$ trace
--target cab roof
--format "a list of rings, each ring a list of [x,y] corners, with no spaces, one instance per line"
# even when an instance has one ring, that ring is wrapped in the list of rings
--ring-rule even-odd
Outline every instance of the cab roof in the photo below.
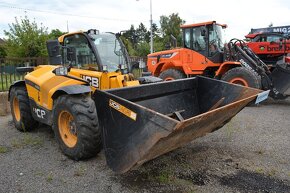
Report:
[[[62,43],[65,37],[69,35],[80,34],[84,33],[85,32],[81,30],[79,31],[67,33],[59,37],[58,40],[61,44]]]
[[[206,21],[208,22],[203,22],[199,23],[189,24],[181,25],[181,28],[189,28],[201,26],[211,25],[215,24],[223,27],[225,28],[228,26],[225,24],[220,24],[215,22],[217,21]]]

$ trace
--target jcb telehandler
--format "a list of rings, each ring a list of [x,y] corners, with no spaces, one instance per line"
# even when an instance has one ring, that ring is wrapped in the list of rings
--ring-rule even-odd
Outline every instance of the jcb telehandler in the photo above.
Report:
[[[158,76],[165,80],[169,80],[195,76],[200,75],[223,80],[228,82],[265,90],[270,90],[270,96],[276,99],[283,99],[290,95],[289,91],[290,83],[290,65],[286,63],[278,64],[274,71],[270,71],[268,66],[241,40],[233,39],[228,43],[225,43],[223,35],[223,28],[226,28],[226,25],[219,24],[214,21],[209,21],[209,22],[186,25],[181,26],[183,33],[183,47],[149,54],[147,62],[148,69],[154,76]]]
[[[245,106],[254,99],[258,102],[268,96],[259,90],[230,84],[220,81],[202,77],[166,82],[160,82],[149,84],[139,85],[139,81],[135,80],[127,72],[125,51],[118,37],[110,33],[99,34],[94,29],[87,32],[79,32],[67,34],[54,41],[48,42],[48,48],[51,65],[46,65],[22,69],[31,71],[25,76],[25,80],[16,82],[10,87],[9,94],[12,115],[16,128],[21,131],[28,131],[36,127],[40,122],[52,126],[57,140],[63,153],[69,157],[76,160],[88,158],[97,154],[103,146],[108,165],[116,172],[123,173],[134,167],[185,144],[196,138],[221,128],[226,123]],[[146,77],[143,82],[156,82],[156,80]]]

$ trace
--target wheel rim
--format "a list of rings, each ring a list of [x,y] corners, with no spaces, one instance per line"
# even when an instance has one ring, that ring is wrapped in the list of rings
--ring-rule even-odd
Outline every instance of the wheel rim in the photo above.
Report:
[[[65,144],[66,145],[71,148],[75,146],[77,142],[77,135],[76,126],[73,117],[70,113],[66,111],[62,111],[59,115],[58,120],[58,126],[59,130],[62,140]]]
[[[167,77],[163,80],[167,81],[176,80],[172,77]]]
[[[20,121],[20,116],[21,118],[20,112],[19,101],[16,96],[15,96],[13,100],[13,112],[16,120],[19,121]]]
[[[235,78],[229,81],[231,83],[240,85],[244,86],[249,87],[248,83],[245,79],[237,77],[238,78]]]

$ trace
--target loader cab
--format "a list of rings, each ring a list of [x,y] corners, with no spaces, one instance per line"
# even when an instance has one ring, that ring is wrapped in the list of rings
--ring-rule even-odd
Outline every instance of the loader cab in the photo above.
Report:
[[[64,35],[59,38],[59,42],[67,49],[63,49],[63,60],[64,64],[69,64],[75,68],[88,69],[92,69],[98,71],[111,72],[115,72],[120,70],[125,73],[128,68],[128,58],[126,53],[119,38],[115,34],[111,33],[100,33],[96,30],[88,30],[88,32],[78,32]],[[72,54],[69,52],[73,50]]]
[[[213,20],[212,22],[200,23],[199,24],[183,25],[181,26],[183,33],[183,44],[184,48],[187,48],[195,51],[203,55],[210,60],[215,63],[222,63],[224,59],[223,58],[223,52],[225,40],[224,39],[224,28],[226,28],[226,25],[224,25],[216,24]]]

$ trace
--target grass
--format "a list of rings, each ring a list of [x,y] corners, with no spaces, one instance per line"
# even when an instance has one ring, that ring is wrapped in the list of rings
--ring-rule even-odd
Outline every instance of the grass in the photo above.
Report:
[[[48,182],[51,182],[53,180],[53,176],[52,173],[49,173],[46,178],[47,183]]]
[[[7,153],[9,151],[8,148],[4,147],[5,146],[0,146],[0,153]]]
[[[44,176],[44,173],[41,171],[37,171],[33,174],[36,176]]]
[[[275,175],[277,172],[277,170],[273,168],[271,170],[267,172],[268,176],[275,176]]]
[[[231,139],[236,130],[240,130],[237,128],[235,128],[234,123],[235,122],[231,121],[224,126],[225,128],[226,135],[228,139]]]
[[[264,155],[266,152],[266,150],[261,147],[259,149],[254,151],[256,154],[260,155]]]
[[[74,176],[83,176],[85,174],[86,170],[87,170],[85,166],[80,166],[80,168],[79,166],[75,172],[74,171]]]
[[[264,172],[264,170],[263,169],[258,167],[259,168],[256,168],[255,172],[258,173],[263,174]]]
[[[30,134],[25,134],[24,137],[15,139],[12,140],[12,143],[11,143],[14,148],[23,148],[25,146],[42,146],[44,142],[42,139],[36,136],[34,136]]]
[[[161,171],[161,172],[157,177],[156,175],[156,180],[160,182],[161,183],[169,183],[170,181],[170,176],[171,176],[169,171]]]

